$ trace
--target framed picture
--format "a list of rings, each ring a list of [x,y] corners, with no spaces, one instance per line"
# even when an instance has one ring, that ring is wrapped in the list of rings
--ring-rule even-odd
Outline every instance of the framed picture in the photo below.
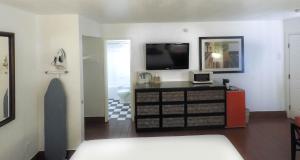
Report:
[[[216,73],[243,73],[244,71],[244,37],[242,36],[232,36],[230,37],[199,37],[199,54],[200,60],[199,62],[200,70],[205,71],[210,71]]]

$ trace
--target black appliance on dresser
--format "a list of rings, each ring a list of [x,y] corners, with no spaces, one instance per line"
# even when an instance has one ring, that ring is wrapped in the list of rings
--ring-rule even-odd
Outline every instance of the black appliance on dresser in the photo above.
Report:
[[[224,85],[214,84],[208,84],[194,85],[190,82],[163,82],[159,84],[137,84],[135,90],[135,123],[137,131],[158,130],[183,129],[208,128],[224,128],[226,125],[226,97]]]

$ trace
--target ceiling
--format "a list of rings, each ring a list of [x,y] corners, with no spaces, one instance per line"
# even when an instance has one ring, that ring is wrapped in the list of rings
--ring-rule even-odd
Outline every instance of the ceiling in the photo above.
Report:
[[[293,12],[295,9],[300,8],[300,0],[0,0],[0,3],[2,3],[33,12],[39,14],[71,14],[76,13],[93,19],[103,23],[139,22],[162,22],[197,21],[222,21],[245,20],[283,19],[291,17],[300,16],[300,13]]]

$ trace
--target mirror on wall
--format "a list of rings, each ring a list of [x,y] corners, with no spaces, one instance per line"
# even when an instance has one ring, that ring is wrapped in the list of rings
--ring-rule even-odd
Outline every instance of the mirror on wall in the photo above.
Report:
[[[2,126],[6,124],[15,119],[15,83],[14,58],[14,33],[2,32],[0,32],[0,126]]]

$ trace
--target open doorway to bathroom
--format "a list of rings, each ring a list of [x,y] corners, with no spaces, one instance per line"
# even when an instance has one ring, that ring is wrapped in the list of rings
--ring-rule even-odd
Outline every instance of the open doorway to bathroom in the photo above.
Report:
[[[107,96],[108,100],[107,108],[108,122],[115,121],[131,121],[131,90],[130,86],[131,82],[130,77],[130,62],[131,44],[131,40],[107,40],[105,44],[106,50],[106,58],[107,80]]]

